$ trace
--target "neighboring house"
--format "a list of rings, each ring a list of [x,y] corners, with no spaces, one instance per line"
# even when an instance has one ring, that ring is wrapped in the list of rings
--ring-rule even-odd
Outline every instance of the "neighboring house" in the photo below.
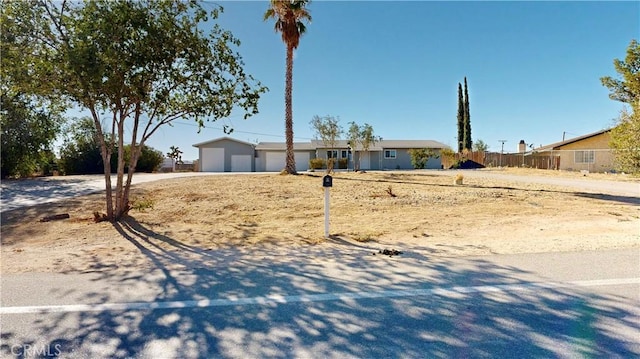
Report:
[[[543,155],[556,156],[560,157],[559,166],[559,170],[578,171],[586,170],[592,172],[608,172],[613,170],[613,153],[609,146],[610,136],[610,129],[606,129],[597,132],[541,147],[534,150],[535,153]]]
[[[175,169],[175,160],[172,158],[170,158],[164,157],[160,168],[160,172],[173,172]]]
[[[254,144],[227,137],[224,137],[201,143],[195,144],[192,146],[199,148],[199,171],[204,172],[250,172],[255,171],[255,151]]]
[[[335,148],[331,149],[318,139],[308,142],[294,142],[294,153],[297,171],[304,171],[309,169],[309,160],[316,158],[349,158],[349,168],[353,168],[354,161],[360,161],[360,168],[364,170],[407,169],[412,169],[411,160],[408,150],[415,148],[430,148],[439,155],[440,150],[449,147],[436,141],[426,140],[387,140],[379,141],[366,152],[358,148],[351,152],[346,140],[337,140]],[[261,142],[256,145],[226,137],[194,145],[200,149],[199,154],[200,170],[204,172],[223,172],[240,171],[275,172],[280,171],[285,167],[286,157],[286,144],[282,142]],[[426,168],[435,169],[441,169],[441,158],[433,158],[428,161]],[[249,154],[251,154],[251,171],[249,167]]]

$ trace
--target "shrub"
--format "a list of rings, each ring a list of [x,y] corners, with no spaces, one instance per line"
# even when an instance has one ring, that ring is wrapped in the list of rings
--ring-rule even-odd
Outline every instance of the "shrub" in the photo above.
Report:
[[[416,169],[421,169],[425,168],[426,164],[430,158],[439,158],[438,154],[434,150],[426,148],[419,149],[410,149],[409,152],[411,159],[412,166]]]
[[[322,169],[326,167],[326,162],[324,159],[320,158],[309,159],[309,167],[312,169]]]
[[[346,158],[342,158],[338,160],[338,168],[341,169],[347,169],[348,161],[348,159]]]
[[[157,170],[161,166],[164,157],[162,152],[159,151],[145,145],[144,145],[137,163],[136,164],[136,172],[153,172]]]
[[[131,204],[131,209],[136,210],[141,212],[145,212],[148,209],[153,209],[154,205],[154,201],[152,199],[148,199],[143,197],[144,198],[138,198],[132,199]]]

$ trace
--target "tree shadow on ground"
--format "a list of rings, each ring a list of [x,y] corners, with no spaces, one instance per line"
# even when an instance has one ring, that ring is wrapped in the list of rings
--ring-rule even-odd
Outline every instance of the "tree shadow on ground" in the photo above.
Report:
[[[290,248],[260,246],[206,250],[185,244],[168,236],[156,233],[131,218],[116,225],[119,231],[139,252],[139,259],[147,260],[145,266],[123,260],[114,269],[95,257],[92,270],[72,270],[60,275],[69,282],[68,288],[43,288],[43,295],[58,303],[139,303],[126,308],[17,314],[3,314],[2,354],[20,358],[10,351],[17,346],[59,345],[60,356],[126,358],[258,358],[321,357],[325,358],[436,357],[637,357],[640,353],[636,336],[640,329],[640,316],[634,302],[627,298],[592,294],[570,286],[539,286],[546,279],[515,267],[498,265],[487,259],[434,258],[412,248],[403,248],[403,256],[372,256],[369,244],[354,246],[347,242]],[[29,322],[30,331],[20,330],[24,322]]]
[[[54,202],[44,203],[38,205],[3,211],[0,214],[0,221],[2,224],[2,244],[7,244],[19,242],[21,238],[32,237],[36,237],[41,234],[35,226],[31,227],[21,226],[21,236],[14,236],[14,232],[15,226],[26,222],[31,223],[40,221],[45,217],[58,214],[68,213],[70,208],[76,208],[81,206],[86,201],[86,197],[82,199],[67,199],[63,202],[58,203]],[[89,212],[85,218],[73,217],[73,221],[92,219]],[[97,201],[104,198],[95,197]]]
[[[3,180],[0,194],[2,205],[2,212],[11,210],[25,206],[68,199],[79,196],[91,194],[100,192],[104,190],[104,184],[97,186],[93,183],[97,177],[91,176],[85,178],[51,178],[47,177],[31,179],[11,180]]]
[[[615,202],[634,205],[635,206],[640,206],[640,192],[638,197],[623,196],[617,195],[613,195],[598,193],[592,193],[576,192],[575,196],[592,199]]]

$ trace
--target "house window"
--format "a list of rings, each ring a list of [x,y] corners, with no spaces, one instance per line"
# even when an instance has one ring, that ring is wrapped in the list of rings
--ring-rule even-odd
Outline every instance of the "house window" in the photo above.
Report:
[[[338,154],[337,150],[333,150],[331,151],[327,151],[327,158],[337,158]]]
[[[384,153],[384,158],[387,159],[395,159],[396,157],[396,150],[385,150]]]
[[[595,161],[595,152],[593,151],[576,151],[575,153],[575,157],[574,159],[576,164],[587,163],[594,163]]]
[[[348,158],[348,151],[346,150],[341,150],[341,158]]]

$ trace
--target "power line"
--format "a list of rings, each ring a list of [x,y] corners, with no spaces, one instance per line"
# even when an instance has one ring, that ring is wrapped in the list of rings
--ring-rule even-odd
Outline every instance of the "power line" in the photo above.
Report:
[[[237,130],[234,129],[233,132],[238,133],[254,135],[284,138],[286,137],[284,135],[280,135],[263,133],[247,131]],[[171,124],[178,124],[188,126],[197,127],[201,127],[197,124],[176,121]],[[202,128],[217,130],[225,131],[225,128],[221,127],[203,125]],[[300,137],[295,137],[296,139],[307,140],[312,140],[312,138]],[[226,130],[229,131],[228,127]]]

